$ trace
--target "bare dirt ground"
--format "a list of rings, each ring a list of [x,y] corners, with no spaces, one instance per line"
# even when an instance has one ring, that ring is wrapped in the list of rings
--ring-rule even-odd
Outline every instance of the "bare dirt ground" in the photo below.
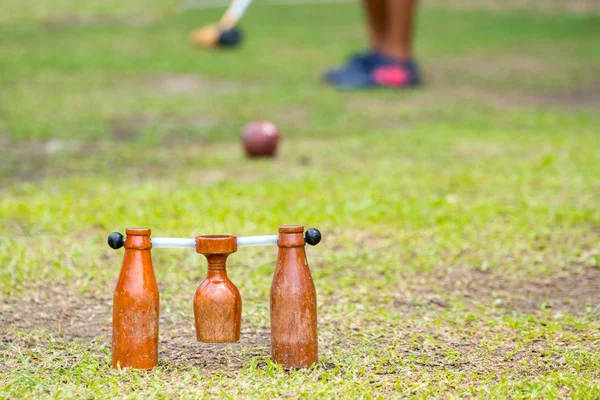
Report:
[[[416,323],[420,318],[431,319],[431,313],[451,309],[457,300],[472,310],[486,308],[497,313],[510,312],[536,314],[562,315],[566,313],[576,316],[597,314],[600,301],[600,268],[574,266],[573,270],[538,279],[509,279],[496,273],[469,269],[454,268],[452,272],[407,276],[406,284],[394,297],[392,311],[408,324],[400,331],[396,331],[403,346],[399,351],[412,354],[411,343],[425,341],[418,338],[418,332],[432,332],[429,328]],[[0,305],[0,332],[5,343],[24,340],[14,332],[42,329],[52,334],[57,342],[70,342],[76,340],[99,340],[109,346],[111,333],[112,299],[108,287],[106,296],[98,297],[88,294],[78,294],[68,287],[54,284],[21,299],[3,299]],[[205,369],[223,368],[228,369],[239,369],[254,356],[269,356],[269,331],[263,327],[254,326],[243,320],[241,342],[230,344],[205,344],[196,342],[191,312],[186,316],[181,313],[163,311],[161,316],[160,359],[179,367],[193,366]],[[462,352],[467,350],[475,352],[478,347],[461,333],[443,330],[435,331],[439,349],[429,349],[430,360],[423,366],[435,367],[441,364],[434,362],[437,352],[441,363],[447,363],[447,348]],[[335,321],[328,321],[326,309],[342,302],[355,302],[359,299],[323,298],[321,306],[321,324],[322,339],[326,342],[337,337],[352,341],[352,335],[360,335],[361,325],[343,333]],[[498,361],[507,363],[506,354],[516,349],[517,344],[510,341],[506,348],[496,348]],[[540,343],[540,350],[533,346],[526,351],[532,357],[548,345]],[[394,339],[387,336],[386,341]]]

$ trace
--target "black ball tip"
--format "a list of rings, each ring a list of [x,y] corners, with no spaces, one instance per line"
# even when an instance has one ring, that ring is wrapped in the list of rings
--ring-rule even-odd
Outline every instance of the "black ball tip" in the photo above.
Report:
[[[305,240],[306,243],[313,246],[317,245],[321,240],[322,236],[320,231],[315,228],[311,228],[306,231],[304,236]]]
[[[108,236],[108,240],[107,241],[109,246],[115,250],[120,248],[124,246],[125,239],[123,235],[121,233],[117,232],[113,232]]]
[[[241,31],[238,27],[234,27],[229,29],[224,30],[220,33],[219,40],[219,45],[223,47],[233,47],[237,45],[241,42],[243,36]]]

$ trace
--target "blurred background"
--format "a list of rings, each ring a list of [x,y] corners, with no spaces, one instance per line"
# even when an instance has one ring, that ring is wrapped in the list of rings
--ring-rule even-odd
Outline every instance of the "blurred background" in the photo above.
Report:
[[[502,1],[426,0],[419,3],[414,51],[424,73],[424,86],[415,90],[340,92],[321,82],[322,72],[368,44],[359,1],[255,1],[240,23],[245,38],[237,48],[210,50],[193,47],[187,39],[191,30],[219,20],[228,4],[198,0],[0,1],[0,321],[3,386],[11,396],[24,398],[62,390],[65,396],[107,397],[105,390],[130,390],[149,397],[153,383],[169,396],[204,389],[229,395],[312,395],[330,390],[337,397],[422,393],[444,397],[454,390],[487,395],[597,393],[600,211],[600,2],[593,0]],[[106,235],[133,226],[149,227],[159,237],[190,237],[201,234],[275,234],[278,225],[298,223],[322,229],[324,241],[308,253],[319,297],[321,352],[324,362],[313,376],[299,374],[291,384],[286,373],[265,368],[268,351],[268,298],[276,252],[274,248],[245,249],[230,257],[230,276],[244,297],[242,344],[199,358],[192,328],[191,297],[205,275],[205,260],[191,251],[165,250],[152,252],[161,292],[161,370],[129,381],[108,369],[112,293],[123,254],[107,247]],[[240,143],[242,128],[252,120],[271,120],[279,129],[282,137],[276,159],[247,159]],[[199,386],[185,388],[185,378]],[[79,386],[79,378],[95,384]]]

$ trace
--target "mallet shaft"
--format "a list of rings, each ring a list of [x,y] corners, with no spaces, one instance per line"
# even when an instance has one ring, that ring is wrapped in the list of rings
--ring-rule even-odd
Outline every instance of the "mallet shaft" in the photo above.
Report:
[[[252,0],[233,0],[232,2],[221,19],[219,24],[224,27],[231,28],[235,26],[243,16],[247,9],[251,5]]]

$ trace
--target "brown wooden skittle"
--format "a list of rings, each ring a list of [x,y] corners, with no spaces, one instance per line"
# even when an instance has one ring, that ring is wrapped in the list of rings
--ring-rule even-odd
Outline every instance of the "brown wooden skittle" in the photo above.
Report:
[[[152,369],[158,364],[159,306],[159,293],[151,258],[150,229],[137,228],[126,230],[125,253],[123,262],[113,298],[112,362],[113,367],[145,369]]]
[[[194,299],[194,313],[197,341],[214,343],[239,341],[240,337],[242,300],[238,289],[228,278],[226,270],[226,261],[228,256],[237,251],[237,240],[236,236],[220,235],[213,235],[196,237],[196,251],[206,256],[208,263],[208,275],[204,282],[198,287]]]
[[[273,361],[282,365],[287,368],[302,368],[310,366],[318,361],[317,310],[317,299],[315,286],[312,279],[305,252],[305,240],[302,226],[279,226],[278,255],[276,268],[273,278],[271,289],[270,313],[271,317],[271,356]]]

